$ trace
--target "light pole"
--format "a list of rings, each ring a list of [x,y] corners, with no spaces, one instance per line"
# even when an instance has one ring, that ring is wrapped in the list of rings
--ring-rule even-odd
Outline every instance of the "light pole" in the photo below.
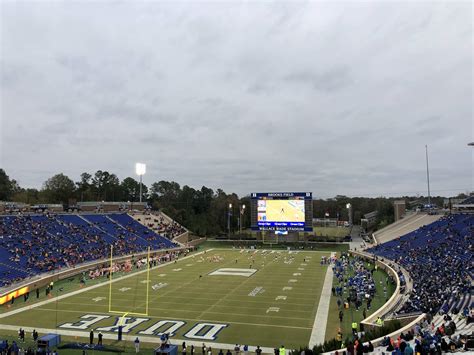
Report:
[[[352,226],[352,207],[350,203],[347,203],[346,206],[347,210],[348,209],[349,225],[350,226]]]
[[[428,149],[426,144],[425,147],[426,157],[426,161],[427,179],[428,197],[428,207],[431,211],[431,204],[430,191],[430,187],[429,170],[429,166],[428,153]]]
[[[232,204],[230,203],[229,202],[228,218],[228,237],[230,240],[230,224],[231,214]]]
[[[246,207],[245,204],[241,206],[240,210],[239,223],[239,227],[240,233],[242,236],[242,220],[245,210]]]
[[[136,163],[136,168],[135,166],[136,173],[140,178],[140,189],[139,194],[140,192],[139,201],[141,204],[142,200],[142,177],[146,172],[146,164],[142,163]]]

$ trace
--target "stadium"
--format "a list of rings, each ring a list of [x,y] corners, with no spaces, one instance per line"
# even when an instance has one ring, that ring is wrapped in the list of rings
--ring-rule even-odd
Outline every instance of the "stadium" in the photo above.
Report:
[[[360,355],[364,354],[427,355],[474,352],[474,282],[473,19],[472,2],[460,1],[76,1],[2,1],[0,5],[0,270],[0,355],[182,354],[223,355]]]
[[[461,348],[469,344],[472,331],[472,247],[474,224],[472,197],[457,201],[450,209],[405,210],[404,202],[397,201],[399,219],[367,237],[358,226],[326,218],[325,227],[319,227],[312,217],[312,193],[251,193],[250,212],[256,225],[248,229],[241,225],[225,239],[200,238],[162,212],[151,209],[146,202],[131,204],[124,202],[79,202],[64,211],[62,205],[29,205],[11,202],[1,203],[1,268],[2,282],[0,331],[14,341],[16,332],[39,332],[38,339],[54,343],[53,335],[72,348],[87,344],[98,350],[116,350],[140,337],[142,351],[171,345],[214,349],[235,351],[236,346],[255,351],[257,346],[266,354],[283,345],[290,351],[305,348],[326,352],[348,346],[381,348],[393,346],[389,341],[404,341],[408,344],[423,333],[422,339],[413,348],[429,346],[430,340],[445,336],[459,341],[442,346]],[[310,242],[314,222],[314,230],[320,229],[336,238],[342,232],[351,235],[351,242]],[[292,211],[282,216],[282,210],[296,205],[292,201],[301,198],[303,215],[311,217],[300,224],[301,215]],[[242,218],[245,210],[242,204],[239,209]],[[270,218],[256,218],[264,213]],[[100,346],[96,340],[100,332]]]

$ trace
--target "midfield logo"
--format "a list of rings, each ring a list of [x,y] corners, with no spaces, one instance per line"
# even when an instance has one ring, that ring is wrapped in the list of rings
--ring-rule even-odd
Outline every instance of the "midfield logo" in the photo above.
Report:
[[[77,321],[73,323],[66,323],[58,326],[60,328],[78,330],[83,330],[94,329],[95,331],[112,332],[118,333],[119,323],[122,317],[118,316],[114,317],[114,324],[109,326],[95,327],[96,323],[102,322],[106,320],[110,320],[113,317],[105,315],[85,314]],[[213,341],[217,339],[217,335],[230,325],[224,324],[204,322],[200,322],[195,324],[182,335],[186,338],[191,339]],[[178,320],[159,320],[147,328],[135,333],[139,334],[159,337],[165,333],[174,336],[179,329],[186,325],[186,322]],[[123,317],[122,330],[124,334],[130,333],[134,329],[150,320],[150,318]]]

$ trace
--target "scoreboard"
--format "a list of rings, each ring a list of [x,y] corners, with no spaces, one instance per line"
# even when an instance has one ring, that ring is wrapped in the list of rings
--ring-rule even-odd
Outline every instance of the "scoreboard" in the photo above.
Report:
[[[278,192],[276,193],[251,193],[251,226],[252,230],[261,231],[312,231],[312,192]]]

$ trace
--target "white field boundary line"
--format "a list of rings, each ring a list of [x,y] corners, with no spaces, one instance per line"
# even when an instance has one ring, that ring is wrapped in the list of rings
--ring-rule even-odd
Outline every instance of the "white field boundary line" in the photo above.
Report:
[[[309,348],[313,348],[315,345],[324,343],[328,316],[330,304],[331,296],[331,291],[333,280],[333,275],[332,264],[329,264],[326,274],[320,297],[319,303],[311,334],[309,345]],[[335,256],[335,252],[331,252],[331,257]]]
[[[111,281],[106,281],[90,286],[59,296],[24,307],[7,312],[0,314],[0,319],[29,310],[51,303],[91,290],[108,285]],[[112,280],[112,283],[116,282],[133,277],[139,274],[147,272],[148,268],[128,275],[126,275]],[[175,260],[159,265],[150,269],[150,270],[154,270],[172,264]],[[179,260],[181,261],[203,253],[205,251],[190,255],[189,255]],[[212,249],[207,250],[212,252]]]
[[[260,253],[264,251],[267,252],[271,252],[273,251],[275,253],[269,254],[266,255],[274,255],[278,253],[296,254],[307,253],[319,253],[326,254],[330,252],[331,251],[313,250],[292,250],[288,251],[287,249],[273,249],[267,248],[257,249],[245,248],[241,249],[237,248],[226,248],[214,247],[216,248],[208,249],[208,251],[212,250],[219,251],[242,251],[260,252]]]
[[[285,328],[298,329],[309,330],[313,328],[309,327],[305,327],[290,325],[284,325],[270,324],[258,323],[242,322],[234,321],[230,321],[226,323],[233,324],[245,325],[254,326],[271,327],[278,328]],[[186,321],[205,322],[216,322],[225,323],[226,321],[211,319],[207,319],[185,318],[181,317],[178,319]],[[67,310],[62,310],[62,312],[67,313],[78,313],[83,315],[85,311]],[[142,316],[148,318],[151,320],[155,319],[160,320],[167,317],[159,316],[152,316]],[[110,313],[103,312],[97,311],[98,312],[90,311],[89,313],[93,314],[106,315],[110,315]],[[54,312],[57,309],[51,308],[41,308],[40,311],[50,311]],[[299,318],[295,318],[279,317],[273,316],[270,318],[292,319],[296,319],[300,320]],[[223,315],[228,315],[228,313],[224,313],[212,312],[213,313]],[[304,319],[301,318],[301,320],[306,321],[309,319]],[[119,317],[119,315],[115,315],[113,316]],[[0,323],[0,328],[2,325]]]
[[[196,293],[205,290],[207,295],[212,297],[193,297],[193,299],[200,300],[215,300],[215,296],[222,295],[222,292],[207,292],[206,287],[197,287],[192,289],[192,291],[183,291],[179,292],[184,296],[174,296],[178,299],[182,298],[184,299],[188,299],[188,295],[196,295]],[[305,288],[313,292],[295,292],[291,294],[297,297],[303,299],[314,299],[314,292],[321,290],[318,288]],[[233,294],[238,297],[239,297],[238,301],[247,302],[259,302],[255,300],[241,300],[240,297],[247,296],[249,292],[245,292],[237,293]],[[276,287],[265,287],[265,291],[272,292],[280,291],[283,287],[280,286]],[[133,297],[127,297],[127,294],[123,293],[121,300],[126,300],[133,299]],[[270,297],[263,294],[259,294],[259,299],[264,299]],[[102,295],[102,292],[91,292],[90,295]],[[81,296],[76,297],[82,299],[89,299],[89,297]],[[255,283],[255,287],[261,286],[259,283]],[[168,290],[176,291],[168,286]],[[192,288],[189,287],[188,290]]]
[[[225,312],[221,312],[207,311],[211,313],[226,315],[230,315],[250,317],[264,317],[292,319],[306,321],[311,320],[311,319],[299,317],[275,316],[257,314],[237,313]],[[88,304],[82,303],[66,303],[72,306],[76,305],[79,306],[83,306],[91,308],[90,306],[95,306],[94,304],[86,303]],[[158,311],[168,311],[171,309],[169,308],[150,307],[149,310]],[[184,312],[190,312],[188,313],[197,312],[204,312],[201,310],[194,310],[180,309],[176,310],[173,311]],[[300,313],[307,314],[307,311],[299,310],[295,310],[289,309],[286,311],[293,313]],[[61,309],[58,311],[65,312],[71,312],[74,310],[68,309]],[[217,306],[220,307],[237,308],[232,306]],[[240,308],[248,308],[252,309],[255,307],[237,307]],[[104,305],[96,305],[99,307],[104,307]],[[38,310],[44,310],[48,308],[41,308]],[[150,318],[150,315],[146,316]],[[60,303],[63,305],[65,303]],[[211,307],[210,305],[207,306]],[[84,313],[84,311],[81,312]]]
[[[65,336],[87,338],[89,338],[89,332],[58,329],[23,327],[26,332],[32,332],[34,328],[40,333],[48,334],[46,333],[58,334]],[[192,341],[188,339],[179,339],[171,338],[169,343],[180,346],[185,340],[187,346],[194,345],[198,350],[202,345],[202,341]],[[236,344],[217,343],[206,341],[206,345],[211,345],[215,349],[233,350]],[[159,337],[139,336],[141,342],[162,344]],[[117,340],[117,334],[109,333],[103,333],[103,339]],[[17,331],[19,326],[0,325],[0,329],[5,330]],[[130,345],[138,335],[123,335],[123,339],[130,342]],[[271,348],[265,347],[261,347],[263,354],[273,354],[274,350]],[[256,346],[249,346],[249,352],[255,352]]]
[[[239,303],[239,306],[231,305],[227,307],[246,308],[253,308],[252,304],[267,304],[271,301],[274,301],[275,296],[266,297],[263,301],[247,300],[243,300],[240,298],[246,297],[251,298],[246,294],[242,294],[236,299],[227,299],[227,301],[232,302]],[[169,304],[170,305],[182,305],[183,301],[177,301],[177,299],[188,300],[189,302],[189,297],[173,297],[173,301],[166,301],[160,300],[160,304],[163,305]],[[285,302],[286,306],[306,307],[309,305],[307,303]],[[73,302],[62,302],[61,305],[80,305],[85,303]],[[207,303],[201,303],[193,302],[192,304],[196,306],[211,306]],[[98,302],[93,304],[88,303],[85,305],[92,306],[104,306],[104,304]],[[91,301],[91,297],[80,297],[81,301]],[[215,298],[200,298],[197,300],[205,300],[214,301],[217,299]],[[133,299],[123,298],[120,300],[124,302],[133,301]],[[312,298],[305,298],[309,302],[313,300],[314,302],[314,293]],[[295,294],[291,293],[292,299]],[[77,296],[76,299],[79,299]]]

